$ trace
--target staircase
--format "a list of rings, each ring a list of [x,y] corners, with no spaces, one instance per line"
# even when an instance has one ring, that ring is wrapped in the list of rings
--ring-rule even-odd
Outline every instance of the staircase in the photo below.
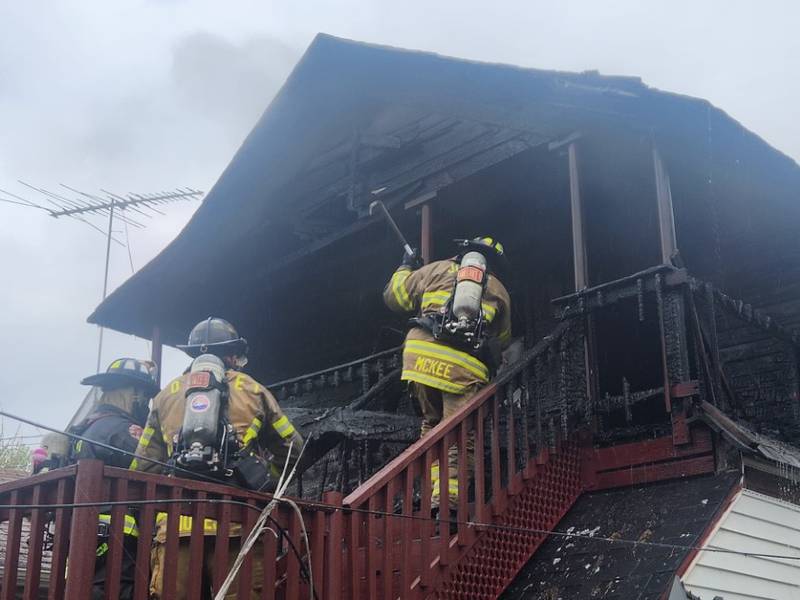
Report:
[[[536,372],[538,367],[558,374],[568,353],[565,349],[568,326],[564,324],[525,355],[516,368],[482,390],[457,413],[440,424],[342,501],[345,508],[344,544],[345,552],[343,573],[350,574],[341,589],[342,597],[363,598],[496,598],[546,538],[544,532],[552,529],[582,493],[580,450],[575,439],[558,426],[574,422],[573,415],[558,414],[538,401],[531,387],[538,376],[541,383],[545,374]],[[437,460],[440,468],[439,497],[447,497],[448,477],[458,478],[458,489],[471,491],[459,494],[457,510],[450,517],[455,523],[431,521],[431,465]],[[447,474],[447,455],[450,447],[458,448],[458,472]],[[471,456],[467,440],[473,437],[475,450]],[[553,359],[544,367],[541,358],[548,355]],[[474,460],[474,476],[466,466]]]

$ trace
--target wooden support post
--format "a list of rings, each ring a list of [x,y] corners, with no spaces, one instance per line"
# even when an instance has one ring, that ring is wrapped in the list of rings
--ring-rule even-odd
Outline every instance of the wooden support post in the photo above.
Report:
[[[580,177],[578,163],[577,141],[573,140],[568,145],[569,178],[572,225],[574,276],[575,290],[580,291],[586,288],[589,284],[583,204],[580,192]],[[585,322],[584,349],[584,357],[587,403],[593,413],[594,401],[595,377],[593,349],[594,344],[591,338],[593,329],[591,315],[587,315]]]
[[[432,207],[430,201],[421,206],[421,257],[425,265],[432,261],[433,253],[433,239],[432,235],[433,223]]]
[[[161,382],[162,360],[162,347],[160,329],[158,326],[154,326],[152,332],[152,338],[151,359],[155,364],[157,368],[157,372],[156,376],[159,387]]]
[[[662,264],[671,264],[671,260],[677,249],[677,245],[672,198],[669,177],[659,151],[654,143],[652,149],[657,198]]]
[[[572,224],[572,232],[575,288],[578,292],[588,286],[588,276],[583,208],[580,192],[577,147],[576,142],[572,141],[568,147],[570,197]]]
[[[69,563],[66,576],[66,586],[65,599],[70,600],[83,600],[91,597],[96,555],[99,506],[89,506],[73,509],[69,538]],[[78,503],[91,503],[103,500],[103,462],[95,459],[80,460],[77,466],[74,501]]]

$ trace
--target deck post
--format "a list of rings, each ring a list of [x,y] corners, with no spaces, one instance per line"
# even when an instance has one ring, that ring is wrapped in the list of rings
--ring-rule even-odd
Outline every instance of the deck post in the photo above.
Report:
[[[580,191],[580,182],[578,166],[578,154],[576,142],[571,141],[568,148],[570,198],[572,225],[573,257],[575,290],[580,291],[588,286],[588,276],[583,207]]]
[[[569,176],[573,250],[574,277],[575,291],[581,291],[589,285],[589,281],[583,204],[580,191],[580,175],[579,171],[577,141],[569,141],[568,152]],[[593,325],[592,316],[587,314],[584,324],[584,368],[586,386],[587,414],[594,412],[595,383]]]
[[[658,217],[662,260],[662,264],[671,264],[671,260],[677,249],[673,204],[672,200],[669,176],[661,156],[655,144],[653,144],[652,151],[658,209]]]
[[[66,576],[66,600],[83,600],[91,598],[96,556],[99,507],[95,506],[74,508],[71,519],[69,547],[69,563]],[[74,503],[97,503],[103,500],[103,462],[95,459],[85,459],[78,462],[75,483]]]

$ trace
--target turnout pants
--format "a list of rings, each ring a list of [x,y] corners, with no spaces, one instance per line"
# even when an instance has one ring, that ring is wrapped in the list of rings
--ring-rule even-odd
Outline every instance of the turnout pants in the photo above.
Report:
[[[465,404],[482,386],[477,384],[473,386],[464,394],[454,394],[414,382],[411,386],[412,392],[418,401],[423,415],[421,430],[421,437],[423,437],[440,422],[453,414]],[[458,503],[459,492],[458,479],[458,450],[456,446],[450,446],[448,453],[448,478],[447,485],[450,510],[456,510]],[[440,472],[438,459],[431,465],[432,507],[439,507],[440,501]],[[473,478],[474,468],[474,436],[470,434],[467,441],[468,473],[468,479]]]
[[[203,598],[212,597],[216,591],[212,589],[212,596],[207,594],[211,588],[212,574],[219,566],[214,564],[214,543],[209,543],[211,536],[207,536],[204,546],[203,565],[190,565],[190,537],[180,537],[177,568],[176,600],[186,600],[189,578],[203,577]],[[252,573],[250,594],[246,597],[238,595],[239,575],[234,581],[225,596],[226,600],[246,599],[257,600],[261,598],[263,581],[263,568],[264,550],[260,541],[253,546],[250,552],[252,559]],[[151,598],[162,599],[165,554],[166,544],[157,542],[151,552],[151,581],[150,588]],[[239,552],[241,540],[237,539],[230,539],[229,558],[226,573],[232,566]]]

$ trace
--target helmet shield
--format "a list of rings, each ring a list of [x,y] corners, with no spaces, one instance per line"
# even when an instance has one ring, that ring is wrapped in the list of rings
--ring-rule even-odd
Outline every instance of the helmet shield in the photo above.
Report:
[[[221,358],[233,356],[245,357],[248,349],[247,341],[239,335],[233,326],[225,319],[209,317],[195,326],[190,333],[187,345],[178,345],[177,347],[185,352],[190,356],[195,358],[203,354],[212,354]]]

